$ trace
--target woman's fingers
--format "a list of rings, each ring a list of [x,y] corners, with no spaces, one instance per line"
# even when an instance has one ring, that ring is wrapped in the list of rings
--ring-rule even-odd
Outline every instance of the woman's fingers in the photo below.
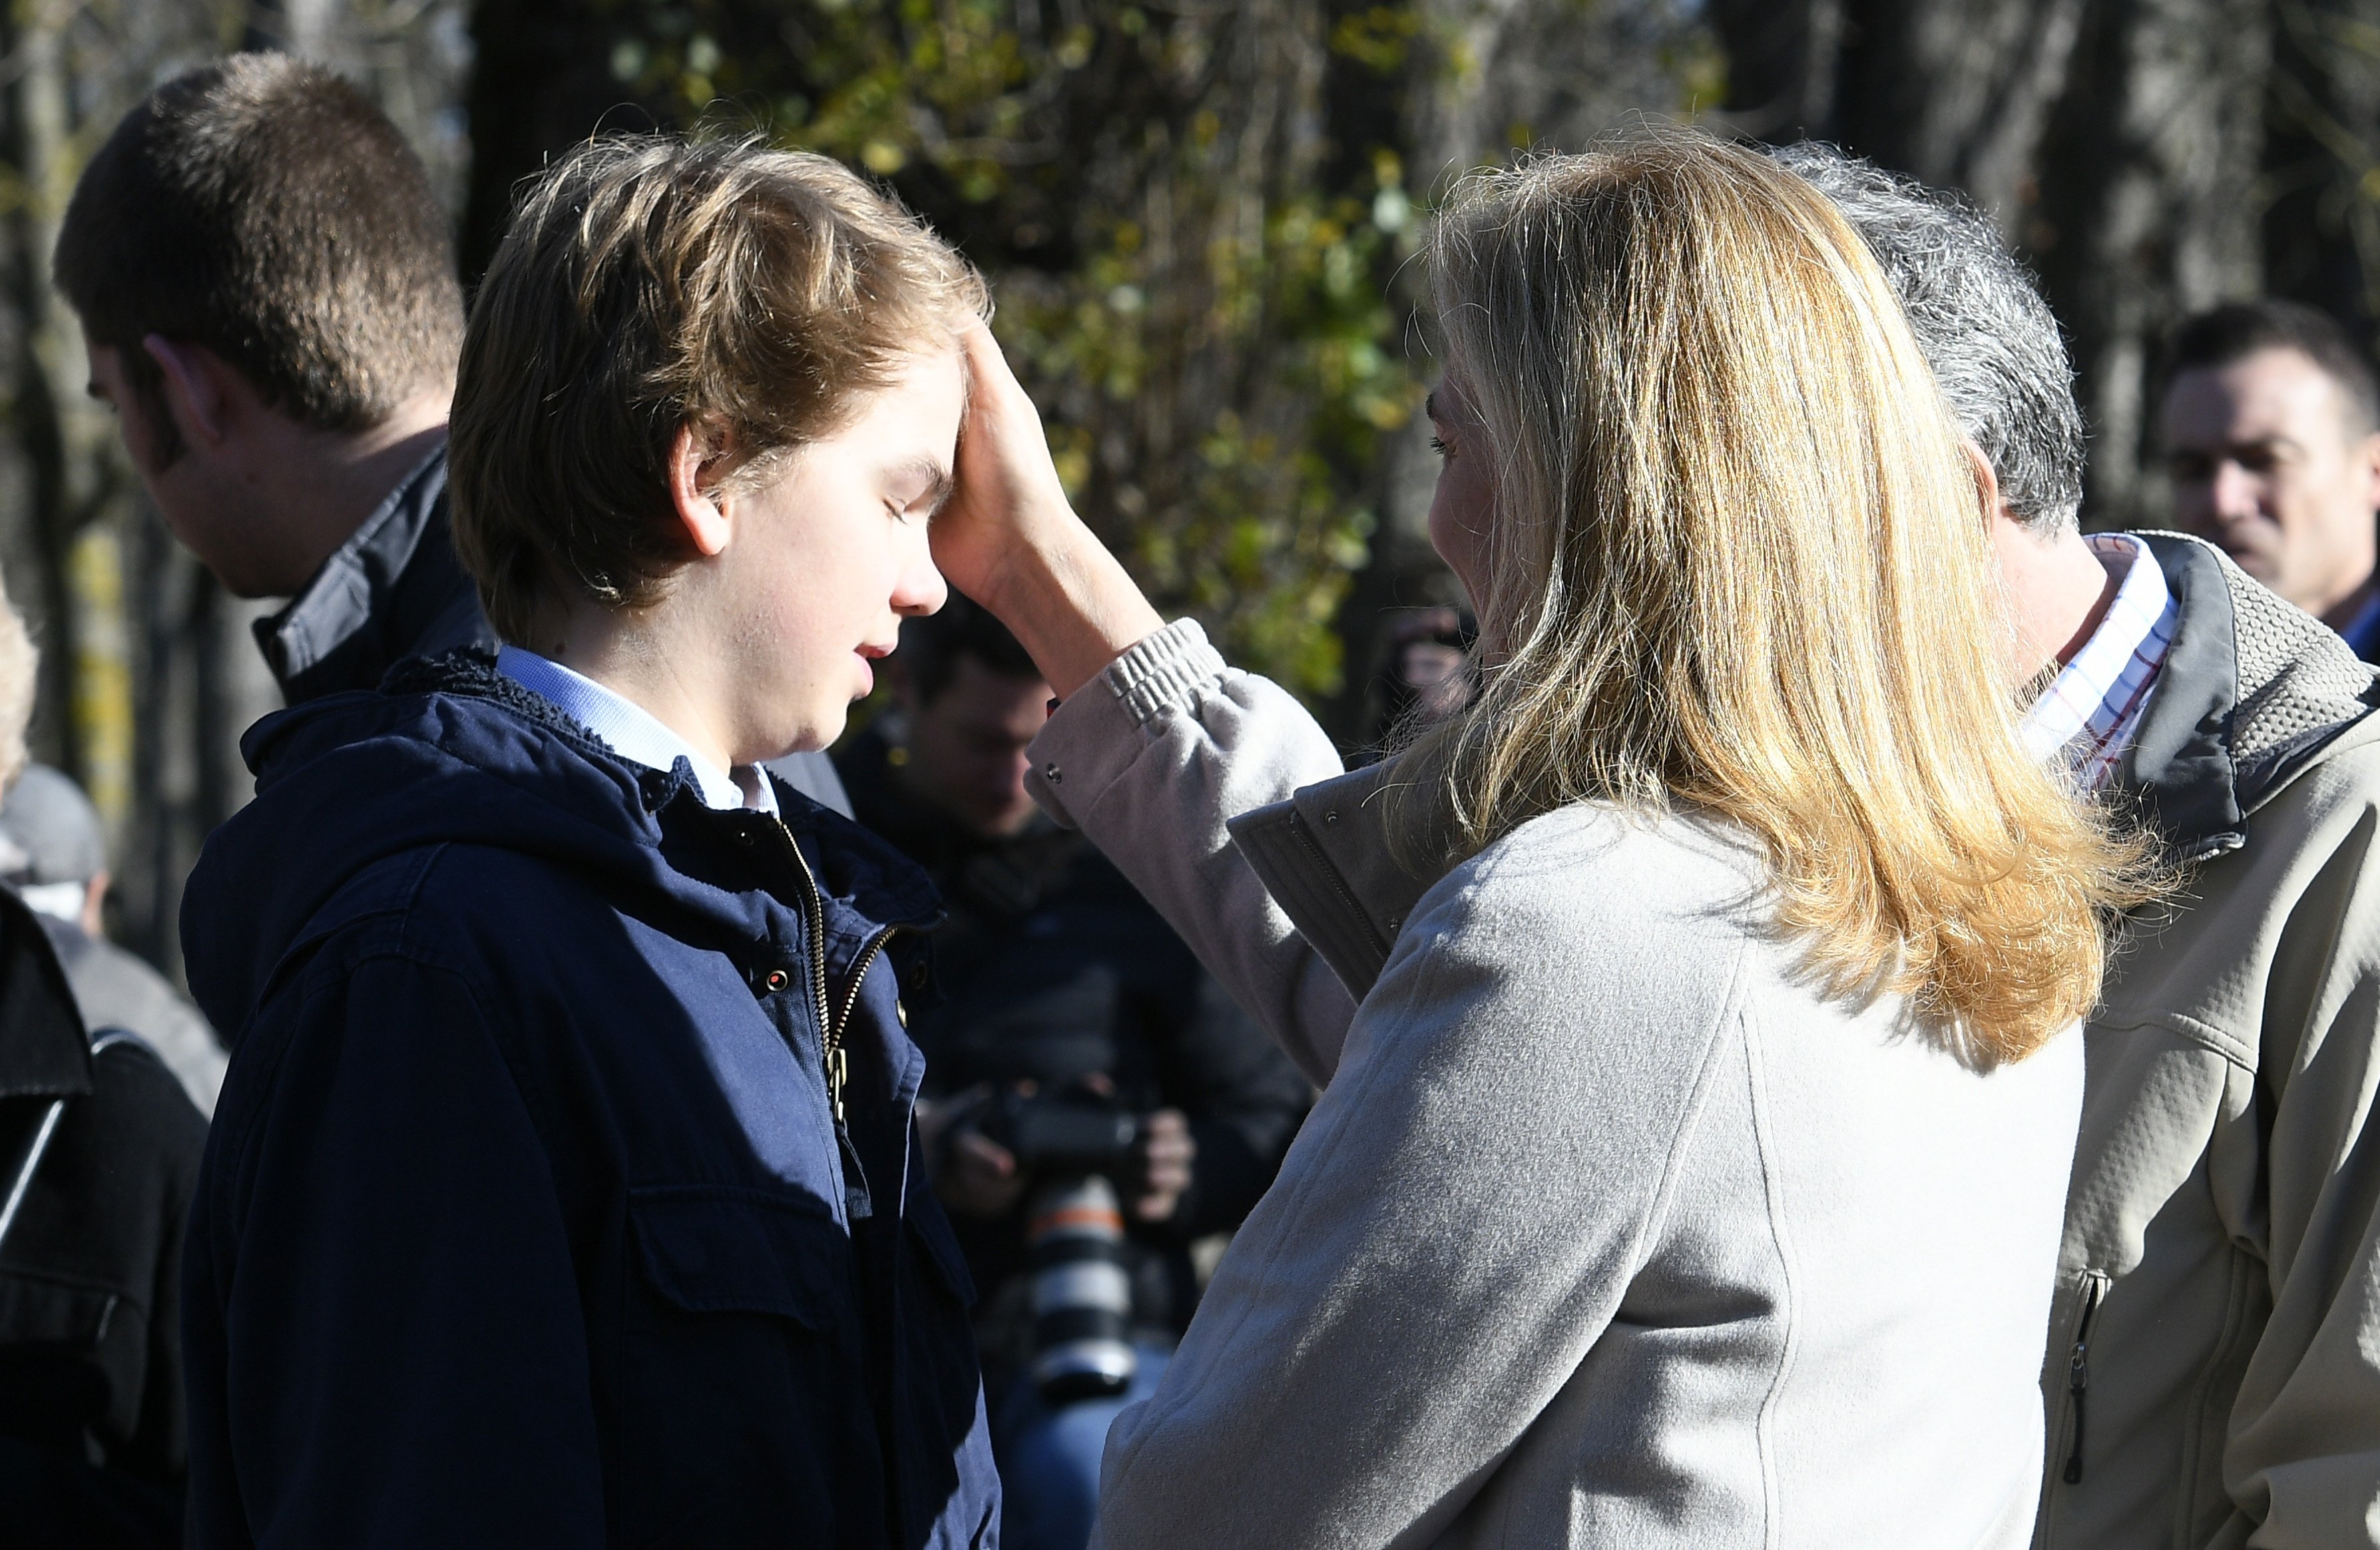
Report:
[[[929,530],[934,560],[951,585],[990,610],[1017,635],[1059,696],[1069,695],[1136,641],[1163,625],[1130,577],[1074,512],[1056,470],[1038,412],[984,324],[972,322],[962,337],[971,398],[957,448],[954,492]]]

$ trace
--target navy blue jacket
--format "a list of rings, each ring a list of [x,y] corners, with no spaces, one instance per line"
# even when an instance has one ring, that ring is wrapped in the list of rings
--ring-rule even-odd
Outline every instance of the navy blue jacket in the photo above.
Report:
[[[186,1283],[193,1543],[214,1546],[966,1546],[996,1544],[998,1488],[985,1435],[965,1267],[915,1151],[911,1108],[924,1066],[899,1004],[937,909],[929,885],[888,846],[780,786],[786,820],[703,808],[686,763],[664,775],[627,763],[474,653],[399,667],[379,694],[339,694],[268,718],[246,740],[260,795],[212,837],[187,891],[182,927],[193,990],[218,1027],[237,1031],[190,1224]],[[846,1128],[838,1131],[824,1073],[830,1029],[847,1050]]]

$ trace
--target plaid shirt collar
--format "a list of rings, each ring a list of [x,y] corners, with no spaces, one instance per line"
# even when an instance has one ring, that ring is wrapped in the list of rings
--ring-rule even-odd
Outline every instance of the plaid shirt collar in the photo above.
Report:
[[[2144,544],[2125,534],[2100,534],[2085,540],[2111,571],[2123,567],[2123,580],[2099,627],[2028,710],[2020,727],[2029,751],[2040,762],[2061,761],[2084,790],[2101,789],[2112,779],[2138,726],[2168,651],[2178,618],[2178,609],[2160,568]]]

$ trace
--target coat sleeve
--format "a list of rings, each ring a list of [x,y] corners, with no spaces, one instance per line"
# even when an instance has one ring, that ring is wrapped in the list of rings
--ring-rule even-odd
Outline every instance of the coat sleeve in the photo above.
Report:
[[[1528,878],[1485,900],[1476,862],[1440,884],[1401,937],[1381,979],[1354,1018],[1342,1067],[1293,1143],[1280,1178],[1238,1234],[1154,1397],[1121,1414],[1107,1436],[1096,1545],[1111,1550],[1318,1550],[1433,1544],[1572,1377],[1609,1324],[1643,1255],[1726,1023],[1722,1000],[1667,1006],[1659,956],[1558,932],[1544,878]],[[1576,989],[1549,1008],[1547,983]],[[1645,1039],[1648,1023],[1677,1036]]]
[[[2247,1150],[2262,1139],[2264,1157],[2238,1156],[2217,1177],[2263,1183],[2262,1200],[2240,1200],[2227,1213],[2265,1240],[2271,1312],[2249,1358],[2228,1422],[2222,1476],[2235,1510],[2213,1544],[2276,1550],[2329,1550],[2350,1545],[2380,1546],[2380,873],[2368,861],[2369,817],[2344,851],[2321,868],[2345,886],[2315,885],[2299,898],[2274,953],[2253,1118],[2216,1141]]]
[[[1043,807],[1060,823],[1083,830],[1168,921],[1224,986],[1318,1084],[1330,1080],[1355,1001],[1331,969],[1299,934],[1232,842],[1227,821],[1344,772],[1329,737],[1290,695],[1266,679],[1229,670],[1195,623],[1185,619],[1136,645],[1058,709],[1031,748],[1028,783]]]
[[[188,1251],[192,1418],[191,1544],[293,1550],[314,1546],[592,1546],[603,1543],[605,1517],[580,1297],[553,1180],[529,1109],[473,995],[455,974],[398,958],[366,958],[343,975],[313,975],[249,1027],[210,1145]]]

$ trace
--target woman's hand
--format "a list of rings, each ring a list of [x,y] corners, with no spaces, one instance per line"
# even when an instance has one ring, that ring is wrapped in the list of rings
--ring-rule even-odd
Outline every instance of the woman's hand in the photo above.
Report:
[[[1075,513],[1057,475],[1037,409],[1009,368],[987,325],[970,323],[962,342],[969,383],[968,410],[957,447],[954,493],[933,520],[929,535],[935,562],[952,586],[988,608],[1017,635],[1059,696],[1068,695],[1163,622],[1119,564]]]

